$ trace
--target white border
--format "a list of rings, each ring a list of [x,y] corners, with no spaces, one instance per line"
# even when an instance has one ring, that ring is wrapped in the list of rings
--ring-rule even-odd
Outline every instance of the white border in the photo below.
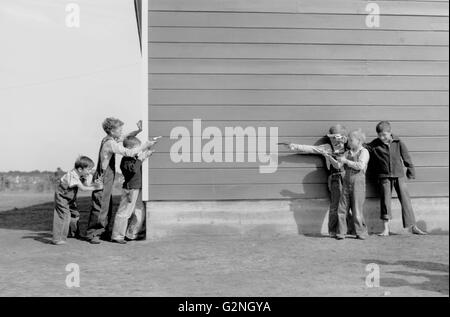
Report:
[[[149,101],[148,78],[149,77],[148,70],[148,0],[142,0],[142,10],[141,14],[142,28],[141,42],[142,48],[142,81],[141,85],[142,93],[142,101],[143,131],[146,140],[149,136]],[[142,188],[143,188],[142,198],[144,202],[148,201],[150,200],[149,189],[149,160],[146,160],[143,165],[143,171],[142,180],[143,184]]]

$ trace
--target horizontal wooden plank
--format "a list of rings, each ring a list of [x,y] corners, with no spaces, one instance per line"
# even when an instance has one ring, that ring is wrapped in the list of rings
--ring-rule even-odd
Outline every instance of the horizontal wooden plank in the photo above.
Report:
[[[277,170],[275,173],[267,174],[260,174],[258,168],[253,168],[249,169],[243,168],[237,169],[162,169],[150,170],[149,181],[151,185],[209,185],[242,184],[284,184],[288,183],[311,184],[327,184],[328,180],[328,173],[326,169],[322,168],[285,168]],[[449,169],[441,167],[428,167],[426,168],[416,168],[416,179],[414,182],[449,182]]]
[[[171,158],[169,153],[170,149],[170,145],[163,153],[159,146],[154,154],[153,154],[149,161],[149,167],[151,170],[158,169],[226,169],[249,168],[259,168],[260,164],[259,162],[226,163],[226,162],[221,163],[211,162],[213,163],[195,162],[186,162],[174,163]],[[280,154],[278,158],[279,160],[279,168],[300,168],[304,167],[313,168],[322,168],[325,166],[323,161],[319,156],[313,155]]]
[[[212,200],[267,199],[303,199],[326,198],[330,197],[326,184],[256,184],[249,185],[243,184],[237,185],[149,185],[149,194],[150,200],[170,200],[174,201],[187,200]],[[448,182],[443,183],[437,182],[408,183],[408,187],[411,197],[448,197],[449,193],[449,186]],[[377,191],[373,185],[369,185],[367,195],[369,197],[377,197]]]
[[[326,13],[341,14],[360,14],[365,15],[369,12],[366,9],[367,5],[367,1],[363,0],[278,0],[276,1],[270,0],[167,0],[149,0],[149,9],[153,11],[158,10],[183,11],[240,12],[272,12],[295,13],[317,13],[322,14]],[[448,2],[406,1],[388,1],[378,0],[377,2],[383,15],[419,15],[448,16],[449,10]]]
[[[416,76],[353,76],[341,75],[337,76],[323,75],[208,75],[178,74],[174,75],[170,74],[149,75],[149,89],[222,89],[227,90],[240,89],[295,90],[381,90],[389,91],[394,90],[449,90],[449,81],[448,77]]]
[[[449,162],[449,156],[448,152],[437,152],[439,153],[431,152],[418,152],[416,153],[412,152],[411,157],[413,161],[416,166],[426,166],[430,167],[435,166],[435,167],[440,166],[444,167],[448,166]]]
[[[301,185],[297,184],[255,184],[250,186],[246,184],[240,185],[217,185],[213,186],[209,185],[149,185],[149,200],[169,200],[173,201],[190,200],[229,200],[268,199],[311,198],[328,198],[329,194],[326,186],[322,184],[305,184]]]
[[[208,12],[149,12],[149,26],[152,27],[164,26],[169,27],[229,27],[233,28],[237,27],[260,28],[295,28],[318,29],[360,29],[367,30],[366,19],[366,15],[348,15],[316,14],[312,15],[306,14],[288,14],[266,13],[248,13],[242,12],[238,13]],[[424,16],[389,16],[383,15],[381,19],[380,27],[372,30],[399,30],[448,31],[449,27],[448,17]]]
[[[258,168],[261,164],[260,162],[226,163],[218,163],[190,162],[185,162],[175,163],[171,160],[169,152],[170,151],[170,147],[163,153],[159,150],[153,155],[149,162],[150,169],[217,169]],[[321,157],[314,155],[308,155],[288,154],[285,152],[279,154],[278,159],[278,168],[282,169],[286,168],[290,169],[295,168],[321,168],[325,167],[324,161]],[[410,152],[412,159],[416,167],[444,167],[448,168],[449,156],[448,152]]]
[[[260,174],[258,169],[174,169],[164,170],[160,169],[154,170],[150,170],[150,174],[149,181],[151,185],[184,185],[191,184],[195,185],[240,184],[262,184],[285,183],[320,184],[326,184],[328,177],[326,169],[296,168],[298,169],[284,169],[272,174]]]
[[[424,155],[424,162],[426,162],[426,156],[428,153],[430,157],[435,157],[440,153],[433,153],[436,152],[449,152],[449,137],[401,137],[401,138],[411,152],[425,152],[423,153],[414,153],[414,155]],[[326,141],[324,137],[307,137],[295,136],[293,137],[280,137],[278,142],[286,142],[291,143],[312,145],[317,144],[322,144]],[[160,140],[155,148],[158,153],[169,153],[172,146],[176,140],[172,140],[166,137]],[[372,130],[367,132],[367,140],[370,141],[376,138],[375,131],[375,125]],[[443,157],[439,155],[437,159],[441,161],[439,166],[446,166],[441,163],[448,164],[448,153]],[[235,142],[242,142],[246,138],[238,137],[234,137]],[[200,142],[204,145],[211,140],[206,139],[204,140],[196,140],[196,142]],[[288,153],[289,151],[285,150],[283,146],[277,150],[281,153]],[[224,144],[228,138],[222,136],[222,144]],[[323,134],[327,133],[327,128],[324,126]],[[191,137],[190,143],[191,145],[193,141]],[[431,159],[431,163],[435,160]]]
[[[426,45],[445,46],[449,44],[448,32],[395,31],[382,31],[370,29],[362,30],[324,30],[284,29],[272,29],[268,28],[264,29],[236,28],[201,28],[153,27],[149,28],[148,37],[148,42],[185,43],[253,43],[276,44],[337,44],[386,45]]]
[[[436,75],[443,76],[448,76],[449,72],[449,66],[448,62],[420,61],[372,61],[366,60],[362,61],[322,60],[317,61],[313,60],[254,60],[232,59],[161,59],[149,59],[149,73],[155,73],[170,74],[174,73],[203,74],[276,74],[301,75],[378,75],[412,76],[416,75],[429,76]]]
[[[225,127],[241,127],[243,128],[252,127],[256,129],[259,127],[266,127],[268,136],[270,127],[278,128],[278,135],[287,137],[296,136],[318,136],[323,135],[324,127],[328,127],[340,122],[332,121],[317,121],[313,122],[309,121],[202,121],[202,129],[210,126],[219,128],[225,135]],[[396,133],[403,136],[415,136],[419,137],[430,136],[448,136],[449,128],[448,122],[424,122],[412,121],[400,122],[392,121],[393,126]],[[150,123],[149,134],[151,135],[168,137],[174,127],[186,127],[192,136],[200,136],[193,132],[193,121],[154,121]],[[342,121],[341,123],[347,126],[349,129],[360,128],[364,131],[373,131],[374,128],[378,121],[351,121],[353,122]]]
[[[314,120],[322,120],[325,118],[332,118],[335,120],[376,120],[380,118],[380,112],[385,117],[391,120],[400,121],[422,120],[425,121],[441,121],[448,117],[450,109],[446,106],[432,107],[414,106],[416,107],[366,106],[355,107],[353,106],[168,106],[151,106],[149,109],[149,118],[153,121],[190,120],[194,118],[200,118],[204,120]]]
[[[210,43],[206,44],[202,43],[149,43],[149,56],[152,58],[227,58],[232,59],[236,58],[263,59],[317,59],[340,60],[409,60],[448,61],[449,50],[448,47],[415,46],[382,46],[360,45],[345,45],[277,44],[224,44]]]
[[[356,105],[361,106],[368,105],[383,105],[392,106],[396,105],[421,106],[429,105],[436,106],[445,106],[449,104],[449,92],[410,91],[354,91],[350,92],[346,91],[286,91],[230,90],[226,91],[220,90],[176,90],[172,91],[152,90],[149,93],[149,103],[153,105],[259,105],[305,105],[309,106],[320,105]]]

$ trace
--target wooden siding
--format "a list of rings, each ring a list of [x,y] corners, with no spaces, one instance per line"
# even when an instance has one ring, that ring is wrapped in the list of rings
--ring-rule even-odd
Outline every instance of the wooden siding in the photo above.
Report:
[[[350,128],[362,128],[371,140],[375,135],[375,125],[380,120],[390,120],[396,133],[406,142],[417,168],[417,179],[408,183],[412,197],[447,197],[449,189],[448,58],[449,1],[428,0],[414,1],[377,1],[381,9],[380,28],[370,29],[365,26],[367,0],[149,0],[149,136],[165,136],[150,161],[149,196],[151,200],[211,200],[321,198],[328,197],[323,159],[314,156],[294,155],[280,148],[278,172],[271,174],[259,174],[259,163],[173,163],[170,158],[170,148],[175,141],[169,139],[171,129],[183,125],[192,131],[192,119],[202,119],[202,127],[214,126],[224,131],[224,127],[278,127],[280,141],[314,145],[331,125],[341,121]],[[377,192],[373,182],[368,183],[368,197],[375,197]]]

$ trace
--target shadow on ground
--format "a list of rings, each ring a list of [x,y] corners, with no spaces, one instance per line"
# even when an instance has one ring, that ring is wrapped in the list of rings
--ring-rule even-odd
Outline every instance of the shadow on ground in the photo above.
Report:
[[[401,260],[403,261],[389,262],[374,260],[363,260],[364,264],[375,263],[381,266],[381,271],[380,286],[383,287],[395,288],[400,287],[409,287],[424,291],[437,292],[443,295],[449,295],[449,265],[445,264],[425,261],[417,261],[413,260],[409,261]],[[409,278],[415,278],[425,279],[425,282],[413,283],[407,280]],[[382,268],[385,266],[400,266],[404,268],[400,270],[391,269],[387,270]],[[384,274],[396,275],[402,278],[392,277],[383,277]]]
[[[49,202],[48,203],[40,204],[24,208],[10,210],[8,211],[0,212],[0,229],[17,230],[36,232],[36,236],[28,236],[23,238],[33,238],[38,241],[45,242],[48,234],[52,231],[54,202]],[[81,215],[80,224],[82,234],[86,231],[89,214],[91,199],[90,197],[82,197],[78,199],[79,210]],[[115,195],[113,199],[114,205],[113,210],[117,210],[120,199],[121,198]]]

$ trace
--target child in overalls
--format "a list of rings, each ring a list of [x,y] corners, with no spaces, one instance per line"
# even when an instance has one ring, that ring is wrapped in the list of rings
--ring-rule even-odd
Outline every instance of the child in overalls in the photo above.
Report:
[[[360,130],[354,130],[349,135],[349,139],[348,144],[350,149],[346,152],[344,156],[336,159],[330,157],[331,162],[336,168],[340,168],[344,167],[345,171],[342,194],[339,202],[338,215],[338,231],[336,238],[339,240],[345,239],[347,232],[347,217],[350,210],[352,211],[352,221],[354,226],[357,239],[365,240],[367,233],[367,228],[364,219],[363,208],[366,197],[366,172],[370,156],[368,150],[363,147],[365,140],[365,134]]]
[[[103,123],[103,128],[107,135],[102,141],[100,146],[98,163],[94,179],[99,179],[103,184],[103,189],[94,191],[92,195],[92,202],[87,233],[87,238],[91,244],[100,244],[100,236],[105,240],[110,240],[110,237],[106,236],[112,214],[112,194],[116,172],[115,168],[116,164],[115,156],[118,154],[127,157],[133,157],[139,153],[146,150],[152,146],[155,142],[148,141],[134,149],[127,149],[122,145],[122,141],[129,136],[135,136],[142,132],[142,121],[138,122],[138,130],[124,136],[122,131],[124,123],[118,119],[112,118],[107,118]]]
[[[55,204],[53,226],[53,243],[56,245],[61,245],[65,244],[68,237],[79,237],[79,228],[78,224],[79,220],[79,214],[77,206],[77,198],[78,190],[89,191],[97,190],[101,188],[101,184],[91,184],[94,166],[94,162],[88,157],[83,156],[78,158],[73,169],[59,179],[55,194]]]
[[[347,136],[347,129],[341,124],[330,127],[327,136],[328,142],[324,144],[315,146],[295,144],[292,143],[288,144],[289,149],[299,154],[315,154],[322,155],[326,158],[326,163],[329,173],[328,185],[330,192],[330,201],[328,227],[330,237],[335,238],[338,230],[338,209],[342,191],[344,172],[344,167],[337,168],[330,163],[329,158],[334,156],[337,157],[344,155],[346,150]],[[352,232],[353,230],[352,222],[349,214],[349,231]]]

